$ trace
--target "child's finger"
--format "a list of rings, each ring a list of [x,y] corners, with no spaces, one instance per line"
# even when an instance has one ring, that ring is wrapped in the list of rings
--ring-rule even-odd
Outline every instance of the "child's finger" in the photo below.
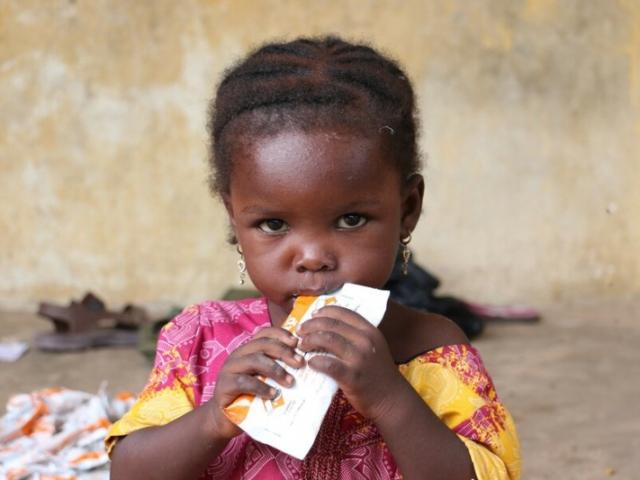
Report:
[[[279,341],[285,344],[295,347],[297,342],[297,338],[292,334],[288,331],[282,328],[273,327],[269,327],[261,330],[254,335],[253,340],[263,338],[271,338]]]
[[[347,360],[355,357],[358,353],[353,343],[348,340],[343,336],[335,332],[325,330],[321,331],[315,331],[306,335],[301,338],[299,345],[300,350],[307,352],[312,351],[324,351],[332,354],[342,359]]]
[[[265,354],[274,359],[281,360],[293,368],[300,368],[303,364],[303,358],[295,352],[294,347],[271,337],[262,337],[260,338],[255,338],[235,351],[232,355],[236,358],[242,357],[260,352]],[[299,341],[296,337],[296,343]]]
[[[261,352],[256,352],[251,354],[236,358],[235,360],[228,365],[228,369],[229,373],[241,374],[260,375],[267,378],[270,378],[282,385],[288,387],[292,385],[294,381],[293,377],[287,373],[285,369],[274,360]]]
[[[256,377],[248,374],[236,374],[226,378],[224,382],[220,387],[224,392],[224,398],[229,399],[223,403],[229,405],[238,395],[248,394],[267,399],[272,399],[277,395],[277,391],[275,388],[268,385]]]
[[[355,341],[363,335],[361,330],[337,318],[329,316],[315,316],[300,325],[298,333],[301,338],[312,333],[320,331],[328,331],[337,333],[350,340]]]
[[[372,325],[363,317],[359,314],[346,308],[334,305],[329,305],[319,309],[312,315],[315,317],[330,317],[342,321],[351,326],[358,329],[363,330],[371,329]]]
[[[339,384],[346,384],[349,377],[349,370],[346,364],[338,358],[322,355],[316,355],[308,361],[308,365],[315,370],[326,374],[334,379]]]

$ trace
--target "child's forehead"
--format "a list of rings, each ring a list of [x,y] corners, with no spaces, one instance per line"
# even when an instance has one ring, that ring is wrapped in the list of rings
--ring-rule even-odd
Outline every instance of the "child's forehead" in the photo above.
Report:
[[[243,197],[255,197],[274,199],[280,196],[288,202],[293,199],[312,204],[319,196],[329,203],[338,198],[350,201],[356,198],[374,196],[391,181],[400,184],[400,174],[386,156],[386,149],[382,148],[379,139],[337,131],[287,131],[279,134],[255,139],[247,143],[246,147],[236,152],[231,181],[231,195],[239,194]]]
[[[305,142],[338,142],[343,144],[369,142],[375,142],[381,135],[367,132],[360,128],[337,125],[333,127],[310,127],[308,128],[293,126],[263,133],[257,133],[243,138],[243,146],[250,148],[264,148],[271,144],[293,143],[298,144]]]
[[[335,172],[348,175],[353,171],[379,169],[392,165],[381,135],[367,136],[359,132],[355,132],[344,129],[317,129],[309,131],[297,130],[286,130],[270,135],[246,139],[233,157],[234,170],[265,170],[282,174],[291,169],[300,170],[316,170],[318,174]]]

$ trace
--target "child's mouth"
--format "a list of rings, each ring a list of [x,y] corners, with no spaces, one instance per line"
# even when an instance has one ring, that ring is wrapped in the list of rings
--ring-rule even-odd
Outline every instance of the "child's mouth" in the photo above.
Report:
[[[338,285],[324,285],[320,287],[308,288],[300,288],[293,292],[292,297],[294,299],[300,296],[318,296],[330,293],[341,288],[342,284]]]

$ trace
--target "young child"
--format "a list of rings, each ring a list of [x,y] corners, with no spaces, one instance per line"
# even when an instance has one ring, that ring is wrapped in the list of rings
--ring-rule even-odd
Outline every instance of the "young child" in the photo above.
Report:
[[[298,295],[318,295],[350,282],[380,288],[389,277],[399,248],[405,250],[420,216],[424,186],[417,151],[414,94],[406,76],[395,63],[367,46],[349,44],[337,38],[305,39],[263,46],[228,72],[219,85],[211,116],[213,188],[226,206],[243,276],[245,269],[264,298],[235,301],[209,301],[189,307],[162,330],[158,343],[156,361],[149,381],[133,409],[112,427],[106,440],[112,459],[112,479],[411,479],[484,480],[519,479],[520,473],[519,447],[512,419],[500,402],[478,353],[454,324],[443,317],[418,312],[391,302],[378,330],[354,312],[334,306],[325,307],[301,327],[298,339],[280,327]],[[311,452],[301,461],[251,439],[224,416],[223,409],[242,393],[271,399],[277,392],[256,377],[269,377],[286,387],[295,381],[275,360],[297,368],[304,362],[295,350],[325,350],[335,356],[314,356],[308,365],[335,378],[339,387]]]

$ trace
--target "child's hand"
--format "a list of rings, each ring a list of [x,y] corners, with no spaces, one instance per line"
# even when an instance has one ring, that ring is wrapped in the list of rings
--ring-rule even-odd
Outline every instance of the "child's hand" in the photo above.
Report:
[[[273,379],[283,386],[289,386],[293,385],[293,379],[275,360],[280,360],[294,368],[300,368],[305,361],[294,350],[298,339],[282,328],[270,327],[260,331],[248,342],[231,353],[226,360],[218,375],[214,394],[211,401],[214,406],[213,412],[214,427],[217,434],[225,438],[232,438],[242,431],[224,415],[223,409],[241,394],[251,394],[265,399],[273,398],[277,391],[256,377],[259,375]]]
[[[334,306],[327,306],[317,311],[313,317],[300,326],[298,333],[301,338],[299,348],[304,351],[323,350],[336,356],[316,355],[307,362],[309,366],[330,376],[335,379],[354,408],[366,417],[377,420],[393,406],[395,388],[403,384],[399,381],[404,381],[393,360],[386,341],[381,332],[358,314],[345,308]]]

